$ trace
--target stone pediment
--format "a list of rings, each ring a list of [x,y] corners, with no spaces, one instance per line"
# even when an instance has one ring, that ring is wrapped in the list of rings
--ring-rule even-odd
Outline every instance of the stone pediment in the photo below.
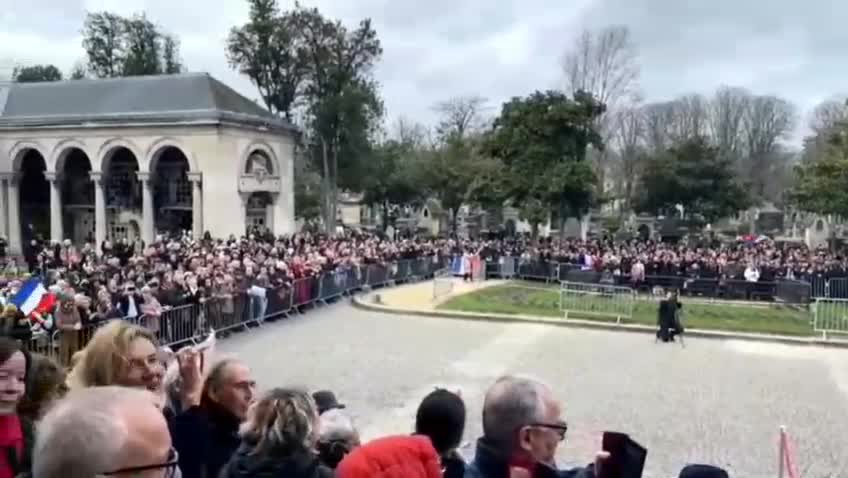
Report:
[[[239,179],[239,191],[247,193],[267,191],[268,192],[279,192],[281,188],[281,180],[279,176],[261,175],[242,175]]]

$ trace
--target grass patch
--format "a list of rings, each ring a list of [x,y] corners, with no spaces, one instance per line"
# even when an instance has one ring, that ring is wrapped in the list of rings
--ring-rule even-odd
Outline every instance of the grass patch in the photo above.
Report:
[[[813,336],[810,312],[806,309],[777,305],[737,305],[713,303],[687,303],[685,296],[682,300],[684,307],[683,321],[686,328],[800,336]],[[551,317],[564,317],[560,307],[559,286],[551,287],[514,283],[501,286],[490,287],[456,297],[440,305],[438,309],[485,313],[521,314]],[[617,319],[611,316],[605,317],[592,314],[591,311],[602,312],[611,311],[610,299],[587,295],[580,299],[579,303],[584,312],[570,311],[568,317],[613,322]],[[622,319],[623,323],[639,324],[653,326],[657,324],[657,302],[648,300],[635,300],[631,319]]]

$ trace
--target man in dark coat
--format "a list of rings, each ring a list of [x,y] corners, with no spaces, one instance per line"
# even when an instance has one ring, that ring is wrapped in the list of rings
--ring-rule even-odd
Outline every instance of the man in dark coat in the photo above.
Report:
[[[179,454],[180,469],[184,478],[215,478],[239,447],[241,440],[238,434],[239,425],[245,419],[248,407],[253,399],[255,387],[250,371],[243,363],[234,359],[226,359],[216,363],[210,371],[199,396],[183,397],[184,409],[173,418],[170,423],[174,446]],[[197,352],[187,352],[181,356],[181,369],[191,367],[195,369],[191,374],[195,380],[202,375],[202,367]],[[198,390],[194,386],[188,388]]]
[[[675,341],[675,336],[683,333],[683,328],[679,318],[680,310],[682,309],[682,305],[678,300],[676,292],[669,291],[665,299],[660,302],[658,310],[658,330],[656,334],[657,338],[664,342]]]

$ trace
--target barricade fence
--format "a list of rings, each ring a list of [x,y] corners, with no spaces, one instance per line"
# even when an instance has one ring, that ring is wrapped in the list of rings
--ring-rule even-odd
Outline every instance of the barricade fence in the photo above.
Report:
[[[809,304],[812,299],[816,297],[812,285],[808,282],[789,279],[780,279],[773,281],[752,281],[725,278],[649,275],[639,278],[632,277],[628,274],[615,275],[608,272],[601,272],[574,264],[546,261],[530,260],[508,256],[497,258],[490,258],[486,266],[487,277],[508,279],[515,277],[526,280],[591,284],[604,284],[631,288],[638,293],[653,293],[659,289],[668,290],[676,290],[686,296],[728,300],[761,301],[773,302],[778,301],[789,304]],[[840,285],[848,297],[848,278]],[[838,280],[832,278],[831,283]]]
[[[214,292],[199,303],[174,307],[164,307],[160,316],[142,315],[120,319],[143,326],[154,332],[161,345],[175,348],[200,342],[207,337],[210,331],[223,332],[243,330],[259,326],[266,320],[302,313],[309,307],[327,304],[342,297],[362,291],[431,278],[440,270],[445,270],[449,263],[444,257],[431,256],[415,259],[385,263],[344,266],[317,276],[295,279],[291,283],[275,288],[252,287],[247,290],[233,294]],[[74,354],[85,346],[97,330],[110,320],[94,320],[77,329],[45,331],[36,334],[23,346],[29,351],[50,356],[63,365],[69,365]]]
[[[848,336],[848,299],[817,298],[814,305],[813,316],[814,330],[822,335],[824,339],[828,339],[830,335],[840,334]]]
[[[433,300],[434,302],[453,293],[455,279],[453,276],[452,271],[448,269],[441,269],[443,270],[436,271],[434,275],[433,292]]]
[[[568,319],[569,314],[586,314],[594,316],[614,318],[619,323],[624,319],[632,318],[635,295],[633,288],[603,284],[592,284],[563,281],[560,287],[560,309]]]

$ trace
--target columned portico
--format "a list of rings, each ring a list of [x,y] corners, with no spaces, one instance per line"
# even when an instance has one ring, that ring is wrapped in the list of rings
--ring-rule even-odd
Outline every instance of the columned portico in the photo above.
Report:
[[[141,230],[142,240],[147,244],[151,244],[154,239],[154,224],[153,195],[151,177],[149,173],[141,173],[138,174],[138,179],[141,183],[142,195],[142,225]]]
[[[189,174],[188,178],[192,185],[192,223],[193,239],[200,239],[203,234],[203,203],[201,183],[201,175],[199,174]]]
[[[203,72],[146,78],[142,87],[138,79],[128,78],[103,81],[0,85],[0,115],[0,234],[7,236],[11,254],[21,254],[25,238],[96,242],[98,253],[104,240],[139,237],[151,245],[158,232],[172,234],[189,229],[197,239],[207,230],[215,237],[245,234],[248,216],[253,226],[264,226],[276,234],[293,233],[293,147],[296,128]],[[45,104],[45,98],[76,97],[71,103]],[[106,96],[114,100],[104,105],[96,99]]]
[[[94,186],[95,208],[95,234],[96,250],[98,255],[102,254],[101,246],[106,238],[106,207],[104,187],[103,177],[102,173],[89,173]]]
[[[62,209],[61,190],[61,179],[59,175],[55,173],[46,173],[45,176],[50,185],[50,237],[53,242],[61,242],[63,239]]]

